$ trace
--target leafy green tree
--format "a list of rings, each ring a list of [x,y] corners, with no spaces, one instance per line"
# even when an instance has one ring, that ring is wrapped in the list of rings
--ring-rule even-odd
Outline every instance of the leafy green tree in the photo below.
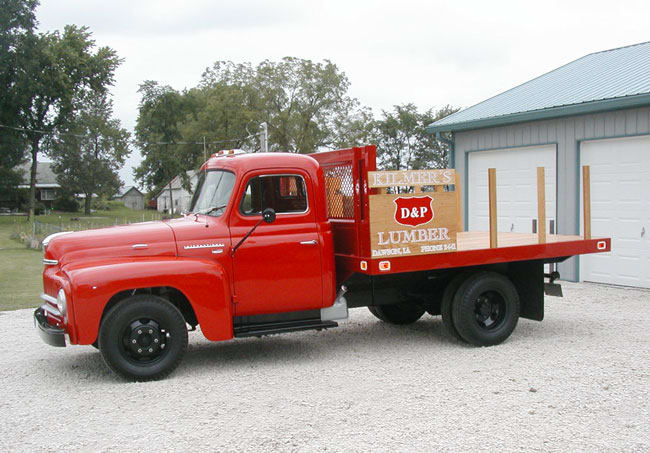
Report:
[[[378,166],[383,169],[397,170],[405,169],[443,168],[447,166],[448,152],[448,145],[425,131],[428,125],[458,110],[448,106],[436,111],[431,109],[421,114],[414,104],[395,105],[393,111],[383,111],[381,119],[377,120],[373,123],[372,141],[378,145]]]
[[[183,138],[180,127],[193,106],[188,97],[168,86],[162,86],[154,81],[145,81],[140,87],[141,98],[139,106],[139,114],[135,128],[136,144],[140,149],[144,158],[141,163],[134,171],[136,179],[145,185],[149,191],[169,185],[171,202],[171,214],[174,214],[171,180],[177,175],[184,174],[188,166],[187,154],[177,145]]]
[[[201,86],[213,86],[222,85],[235,86],[248,90],[247,101],[247,108],[258,113],[252,116],[260,122],[267,122],[269,131],[269,150],[275,150],[304,153],[310,153],[324,147],[331,147],[346,140],[339,127],[349,121],[349,117],[359,113],[359,102],[347,94],[350,83],[345,74],[334,64],[327,60],[321,63],[292,57],[285,57],[280,62],[264,61],[254,68],[248,63],[238,64],[222,61],[216,63],[204,73]],[[348,140],[355,140],[355,135]]]
[[[202,86],[192,89],[185,93],[185,98],[187,102],[186,115],[180,128],[184,140],[192,143],[181,146],[182,153],[186,158],[186,162],[194,168],[198,168],[204,161],[206,156],[217,150],[237,148],[255,150],[259,148],[258,137],[254,135],[261,121],[261,113],[255,109],[253,100],[255,93],[247,86],[231,85],[223,83],[219,83],[209,86]],[[205,151],[202,143],[204,137],[206,145]]]
[[[54,160],[54,170],[60,185],[76,193],[85,194],[84,207],[85,214],[90,214],[92,194],[110,196],[119,190],[121,183],[118,173],[129,153],[129,132],[122,128],[119,120],[113,118],[112,101],[103,93],[92,93],[84,99],[83,106],[65,126],[60,130],[52,144],[50,155]]]
[[[20,94],[17,112],[18,121],[21,127],[28,130],[23,134],[27,140],[31,157],[29,213],[32,220],[34,214],[35,186],[38,155],[45,140],[49,140],[55,130],[69,122],[74,113],[80,106],[74,102],[91,92],[104,93],[109,85],[113,84],[114,72],[120,62],[114,50],[108,47],[95,48],[95,44],[87,27],[65,26],[63,33],[57,31],[38,35],[31,40],[25,42],[24,54],[30,56],[19,62],[20,66],[18,72],[23,76],[16,78],[16,89]]]
[[[26,75],[21,71],[21,67],[29,57],[28,50],[35,39],[34,31],[36,24],[34,11],[39,2],[35,0],[1,0],[0,5],[0,78],[0,120],[0,185],[0,192],[5,194],[4,199],[12,198],[10,194],[22,180],[23,176],[17,167],[23,161],[27,146],[23,132],[18,129],[21,125],[18,117],[21,98],[25,95],[22,91],[26,85],[23,80]]]
[[[367,107],[361,107],[356,109],[346,116],[342,116],[336,119],[334,123],[335,137],[331,147],[338,149],[365,145],[373,143],[374,135],[374,117],[371,109]]]

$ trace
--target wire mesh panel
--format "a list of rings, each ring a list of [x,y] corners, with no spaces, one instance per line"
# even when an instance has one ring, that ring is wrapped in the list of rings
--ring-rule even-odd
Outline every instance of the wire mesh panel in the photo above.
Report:
[[[340,163],[323,166],[325,180],[327,204],[327,213],[329,218],[340,219],[354,219],[354,185],[352,169],[352,162],[349,163]]]

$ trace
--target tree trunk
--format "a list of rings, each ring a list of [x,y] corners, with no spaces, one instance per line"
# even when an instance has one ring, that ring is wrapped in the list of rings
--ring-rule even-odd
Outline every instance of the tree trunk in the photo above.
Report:
[[[28,218],[29,222],[33,222],[35,218],[35,204],[36,188],[37,160],[39,145],[39,138],[35,135],[32,139],[31,148],[32,162],[30,174],[30,183],[29,206],[29,216]]]
[[[85,215],[89,215],[91,212],[91,205],[92,193],[90,194],[85,194],[84,207],[84,213]]]
[[[172,188],[172,183],[173,179],[171,180],[169,184],[170,196],[170,214],[172,218],[174,215],[173,193]]]

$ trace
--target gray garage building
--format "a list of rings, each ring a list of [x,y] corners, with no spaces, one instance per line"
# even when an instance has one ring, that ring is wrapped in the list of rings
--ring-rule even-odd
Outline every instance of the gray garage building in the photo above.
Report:
[[[650,42],[639,44],[590,54],[430,125],[429,132],[451,136],[450,163],[461,175],[465,197],[464,225],[471,230],[488,230],[487,168],[497,168],[498,200],[498,227],[500,231],[532,232],[532,219],[536,218],[536,166],[546,167],[546,215],[560,234],[581,234],[581,165],[591,165],[592,237],[612,236],[612,253],[585,256],[569,260],[559,267],[562,278],[650,288]]]

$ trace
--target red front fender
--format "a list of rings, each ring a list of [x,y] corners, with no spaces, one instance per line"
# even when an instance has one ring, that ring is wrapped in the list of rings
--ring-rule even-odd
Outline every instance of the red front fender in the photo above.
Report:
[[[64,266],[63,270],[70,281],[72,295],[70,304],[73,311],[74,326],[70,334],[71,342],[77,344],[91,344],[96,340],[103,311],[110,298],[120,292],[135,289],[155,287],[171,287],[180,291],[186,296],[193,308],[205,337],[213,341],[229,339],[233,337],[231,293],[228,276],[222,266],[212,261],[179,257],[153,257],[149,258],[130,258],[127,262],[117,259],[98,262],[74,263]]]

